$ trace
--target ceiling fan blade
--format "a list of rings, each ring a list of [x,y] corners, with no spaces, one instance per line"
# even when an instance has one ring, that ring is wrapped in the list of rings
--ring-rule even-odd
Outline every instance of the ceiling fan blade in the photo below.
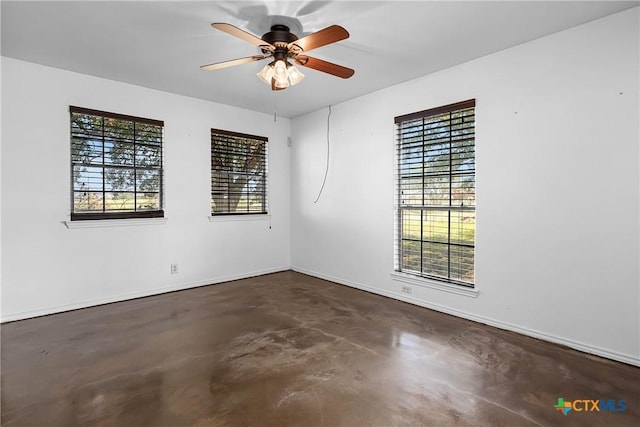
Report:
[[[212,64],[206,65],[201,66],[200,69],[206,71],[210,71],[217,70],[225,68],[242,64],[249,63],[261,60],[266,58],[271,55],[257,55],[253,56],[231,60],[221,62]]]
[[[319,47],[324,46],[350,37],[348,31],[339,25],[333,25],[301,38],[289,44],[289,48],[295,49],[296,46],[306,52]]]
[[[214,28],[222,31],[232,35],[250,43],[256,46],[268,48],[270,50],[276,49],[270,44],[258,37],[239,28],[227,23],[213,23],[210,25]]]
[[[355,70],[342,66],[326,61],[304,55],[298,55],[295,59],[296,63],[302,66],[310,68],[336,76],[346,79],[354,75]]]

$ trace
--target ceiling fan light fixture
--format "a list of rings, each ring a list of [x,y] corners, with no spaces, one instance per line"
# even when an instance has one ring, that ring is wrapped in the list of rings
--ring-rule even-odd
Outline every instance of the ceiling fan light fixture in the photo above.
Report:
[[[280,80],[274,78],[274,82],[273,86],[277,89],[285,89],[289,87],[290,85],[289,81],[288,79]]]
[[[274,66],[274,73],[273,77],[275,80],[275,85],[280,88],[284,88],[289,86],[287,68],[284,60],[276,60]]]
[[[305,77],[303,73],[298,70],[295,66],[291,65],[287,68],[287,69],[290,81],[292,86],[297,84],[302,81]]]
[[[274,75],[274,70],[272,64],[272,63],[266,65],[256,74],[258,78],[268,85],[271,85],[271,82]]]

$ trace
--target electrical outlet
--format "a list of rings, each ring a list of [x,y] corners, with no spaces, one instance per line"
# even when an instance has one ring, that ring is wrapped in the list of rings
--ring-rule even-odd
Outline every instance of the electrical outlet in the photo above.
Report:
[[[401,291],[404,293],[411,294],[412,292],[412,287],[410,286],[405,285],[401,285]]]
[[[178,264],[171,264],[171,272],[172,276],[174,274],[178,274]]]

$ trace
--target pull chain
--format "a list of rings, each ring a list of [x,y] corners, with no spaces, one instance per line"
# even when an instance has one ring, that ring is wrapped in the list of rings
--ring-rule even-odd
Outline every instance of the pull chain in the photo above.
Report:
[[[273,90],[273,100],[274,118],[274,123],[278,122],[277,121],[277,113],[276,115],[277,108],[277,104],[276,99],[277,101],[276,95],[277,91]]]

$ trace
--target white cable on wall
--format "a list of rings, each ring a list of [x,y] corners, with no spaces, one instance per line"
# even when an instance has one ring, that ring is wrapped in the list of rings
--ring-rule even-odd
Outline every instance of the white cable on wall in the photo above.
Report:
[[[326,165],[324,177],[320,190],[314,204],[317,203],[320,198],[324,188],[328,174],[329,165],[330,143],[329,137],[330,127],[331,106],[330,104],[328,108],[327,125],[326,139],[327,141],[327,148]]]

